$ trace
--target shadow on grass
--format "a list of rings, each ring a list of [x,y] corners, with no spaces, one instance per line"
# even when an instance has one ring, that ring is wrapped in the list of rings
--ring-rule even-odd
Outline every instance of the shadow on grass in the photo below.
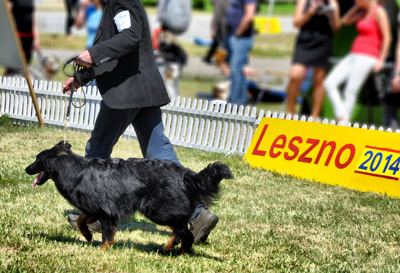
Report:
[[[178,256],[180,245],[176,246],[171,252],[163,253],[162,249],[164,245],[157,244],[152,242],[146,244],[138,243],[129,240],[127,241],[116,241],[112,248],[115,249],[122,250],[126,248],[133,249],[147,253],[156,253],[159,255],[167,257],[170,256]],[[169,236],[171,232],[157,229],[157,225],[151,222],[145,220],[137,221],[131,218],[121,222],[119,226],[118,232],[139,230]],[[62,233],[55,235],[50,235],[40,231],[39,237],[43,238],[48,241],[52,241],[80,246],[89,245],[94,248],[98,248],[99,252],[102,245],[101,240],[95,240],[90,243],[81,238],[67,236]],[[187,255],[212,259],[218,261],[222,261],[222,259],[207,255],[195,252],[196,245],[193,245],[192,249]],[[80,212],[77,210],[65,210],[64,215],[66,216],[71,213],[75,214]],[[207,242],[202,244],[204,246],[210,245]],[[78,235],[80,232],[76,231]]]
[[[118,225],[118,231],[123,232],[127,231],[127,232],[131,231],[140,230],[148,232],[157,233],[161,235],[168,235],[171,233],[170,232],[163,230],[158,230],[157,225],[151,222],[143,220],[135,221],[132,217],[128,219],[123,221],[121,221]],[[66,216],[69,214],[79,214],[81,213],[77,210],[65,210],[64,212],[64,216]]]
[[[115,243],[111,248],[114,249],[122,250],[126,248],[133,249],[150,254],[155,253],[161,256],[167,257],[170,256],[178,256],[180,245],[176,246],[171,252],[163,253],[162,251],[163,245],[152,243],[145,244],[133,242],[129,240],[127,241],[119,241]],[[48,241],[56,241],[56,242],[73,244],[81,246],[86,244],[98,249],[100,251],[100,247],[102,246],[102,242],[97,240],[90,242],[85,241],[64,235],[65,234],[53,235],[49,235],[42,232],[38,235]],[[218,261],[223,261],[222,259],[214,257],[209,255],[200,254],[193,250],[197,247],[194,245],[189,253],[185,254],[195,257],[201,257]]]

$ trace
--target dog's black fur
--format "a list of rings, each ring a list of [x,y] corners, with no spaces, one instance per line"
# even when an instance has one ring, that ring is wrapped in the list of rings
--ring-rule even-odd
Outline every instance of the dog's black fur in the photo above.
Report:
[[[200,203],[207,206],[211,205],[218,196],[219,184],[222,179],[229,179],[233,177],[228,166],[217,162],[209,165],[203,170],[197,173],[171,161],[154,159],[143,159],[131,158],[127,160],[119,159],[91,159],[80,156],[71,151],[71,145],[62,141],[55,146],[38,154],[35,161],[25,169],[28,175],[39,174],[35,180],[35,185],[42,185],[49,179],[53,179],[59,192],[74,206],[83,212],[78,218],[77,223],[81,232],[88,241],[92,240],[92,235],[87,225],[97,220],[101,223],[103,244],[102,249],[107,249],[113,244],[118,221],[125,218],[138,211],[157,224],[170,226],[173,232],[170,239],[163,250],[168,251],[181,242],[181,247],[179,255],[190,251],[194,238],[188,227],[188,222],[196,206]]]

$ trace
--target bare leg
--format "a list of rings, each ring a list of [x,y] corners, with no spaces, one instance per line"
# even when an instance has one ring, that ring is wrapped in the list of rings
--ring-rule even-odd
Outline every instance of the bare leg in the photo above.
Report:
[[[314,68],[314,77],[313,81],[314,83],[313,100],[313,104],[311,116],[315,122],[315,119],[319,117],[322,109],[323,103],[325,96],[325,90],[323,84],[326,74],[326,73],[325,69],[321,68]]]
[[[299,64],[292,64],[290,72],[290,78],[289,83],[287,88],[286,109],[286,113],[291,114],[291,115],[295,114],[295,110],[297,98],[299,94],[301,85],[306,73],[307,68],[303,65]]]

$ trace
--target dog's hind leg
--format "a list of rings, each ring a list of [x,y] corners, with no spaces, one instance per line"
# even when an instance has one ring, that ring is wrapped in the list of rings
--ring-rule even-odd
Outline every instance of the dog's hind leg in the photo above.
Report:
[[[118,228],[116,220],[108,217],[103,217],[99,219],[101,223],[102,229],[102,238],[103,246],[102,244],[101,250],[108,250],[114,243],[114,237],[116,233]]]
[[[165,253],[171,251],[174,247],[175,245],[179,244],[180,238],[180,236],[176,234],[176,229],[171,227],[172,231],[170,238],[163,248],[163,253]]]
[[[181,247],[179,251],[178,255],[181,255],[185,253],[189,253],[193,244],[194,240],[194,237],[192,233],[187,227],[187,225],[184,226],[186,227],[185,230],[183,232],[181,242]]]
[[[80,231],[85,238],[88,242],[91,242],[92,238],[92,233],[89,231],[88,224],[89,223],[91,222],[93,217],[90,217],[85,214],[81,214],[78,218],[77,221],[77,225]]]

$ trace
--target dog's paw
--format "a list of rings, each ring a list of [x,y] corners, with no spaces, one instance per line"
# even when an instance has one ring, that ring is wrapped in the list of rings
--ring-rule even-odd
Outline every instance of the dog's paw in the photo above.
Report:
[[[100,249],[100,250],[105,251],[106,251],[111,247],[108,245],[103,244]]]
[[[173,249],[172,248],[168,248],[164,246],[162,250],[163,255],[164,254],[169,252]]]
[[[105,251],[109,250],[114,243],[114,240],[111,241],[111,242],[107,240],[107,242],[106,240],[102,246],[101,246],[100,250]]]
[[[86,231],[82,231],[81,229],[82,236],[83,235],[88,242],[91,242],[92,241],[92,237],[93,237],[91,232]]]

